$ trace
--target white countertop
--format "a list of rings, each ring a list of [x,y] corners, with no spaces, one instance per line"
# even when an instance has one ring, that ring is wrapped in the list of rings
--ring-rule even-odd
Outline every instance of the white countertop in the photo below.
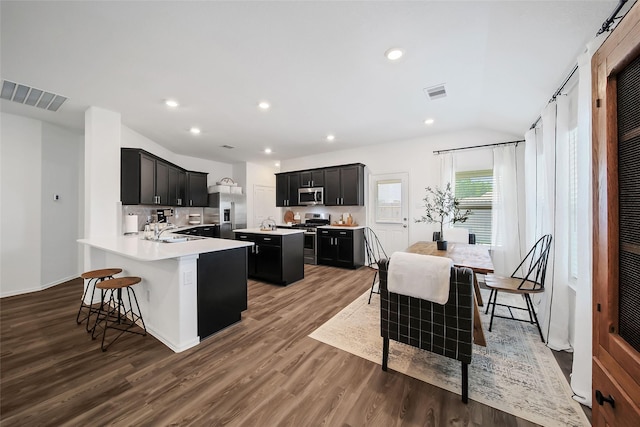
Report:
[[[142,234],[137,235],[96,237],[87,239],[79,239],[78,242],[84,244],[133,259],[144,261],[155,261],[165,259],[176,258],[203,253],[213,252],[242,247],[252,246],[254,243],[226,239],[210,238],[200,238],[200,239],[174,243],[166,243],[146,240],[142,238]],[[161,235],[165,237],[175,234],[166,232]],[[174,235],[178,237],[186,237],[181,235]]]
[[[271,230],[266,230],[264,231],[259,228],[249,228],[245,229],[234,229],[233,232],[249,233],[256,234],[281,235],[287,235],[300,233],[304,233],[304,229],[289,229],[287,228]]]
[[[353,226],[340,226],[329,225],[325,226],[321,226],[317,228],[330,229],[336,229],[347,230],[362,229],[366,227],[366,226],[359,225]]]

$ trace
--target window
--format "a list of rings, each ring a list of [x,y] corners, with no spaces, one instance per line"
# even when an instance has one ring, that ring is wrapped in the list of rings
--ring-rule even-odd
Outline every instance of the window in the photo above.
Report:
[[[402,183],[400,179],[394,180],[376,181],[376,216],[375,221],[379,223],[402,223]]]
[[[464,223],[455,223],[454,227],[469,229],[469,233],[475,233],[476,237],[476,243],[481,244],[491,244],[492,204],[493,176],[493,170],[482,170],[456,172],[455,193],[460,202],[459,206],[461,210],[469,209],[472,213]]]

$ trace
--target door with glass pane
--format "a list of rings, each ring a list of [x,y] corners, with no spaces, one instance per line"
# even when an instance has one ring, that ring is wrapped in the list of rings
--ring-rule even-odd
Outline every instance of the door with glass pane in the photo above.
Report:
[[[370,175],[370,201],[369,225],[377,235],[385,251],[389,256],[396,251],[403,251],[409,246],[408,211],[408,173],[394,173],[396,174]]]

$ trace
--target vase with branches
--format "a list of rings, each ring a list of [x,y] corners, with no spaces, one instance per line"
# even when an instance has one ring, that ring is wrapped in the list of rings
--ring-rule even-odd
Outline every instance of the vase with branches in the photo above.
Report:
[[[463,211],[459,207],[459,200],[453,194],[450,183],[447,183],[445,189],[428,187],[425,188],[426,194],[423,200],[424,202],[425,214],[420,218],[415,220],[416,223],[435,223],[440,224],[440,237],[438,241],[438,250],[446,249],[446,241],[443,240],[443,232],[444,224],[464,223],[472,212],[467,209]]]

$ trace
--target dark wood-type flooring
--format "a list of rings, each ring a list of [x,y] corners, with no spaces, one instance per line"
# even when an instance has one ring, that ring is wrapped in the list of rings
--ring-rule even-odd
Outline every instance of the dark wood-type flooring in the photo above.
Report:
[[[309,334],[368,289],[373,272],[365,268],[354,271],[318,266],[305,266],[305,279],[285,288],[253,281],[249,282],[249,309],[243,313],[242,321],[211,337],[192,349],[176,354],[151,336],[124,335],[103,354],[99,340],[92,341],[83,326],[76,325],[75,319],[82,290],[79,279],[43,291],[0,299],[1,321],[0,360],[0,424],[4,426],[69,425],[115,425],[158,426],[171,425],[290,426],[530,426],[534,424],[476,402],[462,403],[459,396],[391,370],[385,373],[379,365],[309,338]]]

